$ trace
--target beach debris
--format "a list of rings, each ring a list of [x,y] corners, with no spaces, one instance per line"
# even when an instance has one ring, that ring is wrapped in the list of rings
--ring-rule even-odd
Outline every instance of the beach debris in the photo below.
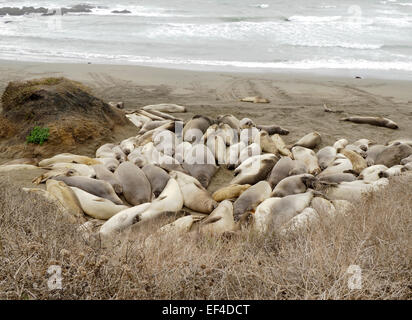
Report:
[[[263,98],[259,96],[249,96],[251,97],[247,97],[240,99],[241,102],[245,102],[258,103],[269,103],[271,102],[267,99]]]
[[[324,106],[324,110],[325,112],[334,113],[343,113],[343,110],[334,110],[330,108],[331,107],[326,105],[326,104],[322,105]]]

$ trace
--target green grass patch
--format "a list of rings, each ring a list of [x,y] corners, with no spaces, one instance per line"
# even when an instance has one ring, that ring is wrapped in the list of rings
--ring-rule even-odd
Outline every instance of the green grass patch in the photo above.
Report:
[[[26,139],[27,143],[32,143],[42,145],[46,140],[47,142],[50,133],[49,132],[49,128],[42,128],[37,126],[35,127],[34,127],[30,134],[31,135],[28,135]]]

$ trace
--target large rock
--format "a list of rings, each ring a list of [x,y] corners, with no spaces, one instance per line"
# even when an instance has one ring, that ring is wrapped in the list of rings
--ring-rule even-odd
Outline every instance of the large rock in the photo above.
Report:
[[[79,153],[92,156],[99,145],[136,134],[136,129],[126,117],[122,111],[112,107],[100,99],[92,95],[89,89],[80,83],[63,78],[46,78],[22,82],[10,82],[1,98],[2,106],[2,112],[0,116],[0,158],[31,157],[46,157],[62,152],[68,152]],[[26,138],[30,133],[34,126],[46,127],[50,129],[50,135],[48,141],[41,146],[26,143]]]

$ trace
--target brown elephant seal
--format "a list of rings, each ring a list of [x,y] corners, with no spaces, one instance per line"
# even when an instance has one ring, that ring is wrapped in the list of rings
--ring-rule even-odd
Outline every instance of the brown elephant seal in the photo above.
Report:
[[[216,207],[208,217],[201,221],[199,231],[202,233],[213,235],[220,235],[226,232],[230,232],[235,230],[236,226],[234,218],[234,211],[232,203],[228,200],[224,200]]]
[[[365,160],[366,160],[368,165],[370,166],[374,165],[377,157],[386,147],[387,146],[381,145],[372,145],[366,152],[366,156]]]
[[[318,159],[314,151],[308,148],[303,147],[299,146],[296,146],[292,148],[292,153],[295,160],[299,160],[303,162],[307,168],[309,173],[314,175],[318,174],[322,171],[321,170],[318,163]]]
[[[265,154],[251,157],[244,161],[234,171],[235,176],[231,183],[232,184],[248,184],[253,185],[258,182],[266,179],[268,175],[271,171],[273,167],[279,159],[276,155],[272,154]]]
[[[183,196],[184,206],[194,211],[208,214],[214,210],[217,206],[216,202],[211,196],[207,190],[203,187],[197,179],[191,176],[178,171],[172,171],[169,176],[173,178],[177,181]]]
[[[76,187],[82,190],[99,197],[109,200],[118,205],[122,205],[123,203],[121,199],[117,195],[110,183],[102,180],[98,180],[86,177],[76,176],[58,176],[53,179],[59,181],[63,181],[67,185],[71,187]]]
[[[318,132],[313,132],[306,135],[296,142],[293,146],[293,147],[298,146],[310,149],[313,149],[317,147],[321,142],[322,141],[321,136]]]
[[[254,211],[259,204],[263,201],[270,197],[272,190],[270,184],[266,181],[260,181],[254,185],[249,188],[239,196],[239,198],[235,201],[233,205],[234,211],[234,218],[237,222],[243,214],[249,211]]]
[[[154,194],[156,198],[157,198],[164,189],[170,177],[166,171],[159,167],[152,164],[148,164],[142,168],[142,170],[148,179],[150,183],[152,191]]]
[[[95,170],[96,176],[97,179],[105,181],[109,183],[117,194],[121,194],[122,192],[122,187],[120,182],[115,176],[112,171],[108,170],[105,165],[94,165],[93,168]]]
[[[110,218],[119,212],[128,208],[128,206],[122,205],[116,205],[111,201],[91,194],[81,189],[74,187],[70,187],[73,191],[78,199],[82,209],[86,214],[96,219],[106,220]]]
[[[396,143],[386,147],[386,148],[377,155],[375,162],[375,164],[382,164],[388,167],[388,168],[399,164],[401,160],[411,155],[412,153],[412,147],[407,144],[401,143]]]
[[[281,198],[286,196],[300,193],[304,193],[309,188],[314,190],[317,179],[313,175],[309,174],[302,174],[300,175],[295,175],[287,177],[280,181],[276,186],[273,191],[271,195],[273,197],[279,197]]]
[[[337,173],[325,175],[321,175],[323,176],[319,177],[319,181],[322,185],[322,183],[331,184],[337,184],[343,182],[348,182],[356,180],[357,178],[354,174],[350,173],[346,173],[342,172],[343,173]]]
[[[286,147],[286,145],[283,140],[280,136],[279,134],[275,134],[271,136],[272,141],[274,142],[280,154],[280,155],[285,156],[292,158],[292,154],[290,150]]]
[[[358,154],[364,158],[368,157],[367,156],[366,150],[365,152],[362,148],[357,145],[353,144],[349,144],[342,148],[347,150],[352,151]]]
[[[255,126],[260,130],[264,130],[265,131],[270,135],[276,134],[283,135],[287,135],[289,134],[289,130],[285,129],[275,125],[259,125]]]
[[[234,116],[230,114],[225,114],[227,115],[219,115],[217,118],[217,122],[220,123],[228,124],[232,129],[239,130],[240,128],[240,121]]]
[[[360,174],[362,170],[363,170],[367,167],[367,163],[366,160],[357,153],[353,151],[352,151],[345,148],[341,149],[336,150],[342,154],[351,161],[352,165],[352,169],[356,174]]]
[[[272,170],[267,179],[271,186],[273,188],[283,179],[292,175],[303,174],[308,173],[308,169],[303,162],[297,160],[293,160],[288,157],[282,157],[275,165]]]
[[[393,121],[389,119],[381,117],[371,117],[351,116],[353,117],[348,117],[340,119],[342,121],[348,121],[361,124],[367,124],[394,129],[398,129],[399,128],[397,124]]]
[[[319,167],[323,170],[327,168],[328,166],[332,164],[335,159],[337,154],[337,150],[334,147],[328,146],[319,150],[316,155],[318,159]]]
[[[262,233],[272,230],[276,230],[283,226],[295,216],[300,213],[309,206],[314,196],[314,190],[309,190],[305,193],[286,196],[282,198],[273,197],[265,200],[257,207],[254,215],[253,216],[253,229]]]
[[[215,201],[220,202],[224,200],[237,198],[245,191],[251,187],[249,184],[241,185],[237,184],[233,184],[233,185],[226,186],[222,188],[221,188],[213,193],[212,197]]]
[[[259,96],[249,96],[251,97],[247,97],[240,99],[241,102],[245,102],[258,103],[269,103],[271,102],[267,99],[263,98]]]
[[[182,164],[183,172],[185,171],[198,180],[205,189],[209,186],[211,180],[219,168],[219,167],[213,164],[189,164],[185,162]]]
[[[211,119],[205,116],[199,115],[195,115],[192,119],[187,122],[183,129],[183,140],[191,143],[200,141],[203,135],[209,127],[213,122]]]
[[[115,172],[115,176],[120,182],[122,186],[124,196],[127,202],[135,206],[146,202],[150,202],[152,195],[151,186],[149,181],[143,171],[132,163],[127,160],[119,165]]]
[[[78,199],[75,194],[70,187],[68,187],[65,183],[61,181],[51,180],[47,180],[46,185],[46,190],[55,197],[56,197],[63,207],[70,213],[74,216],[78,218],[84,218],[84,214],[82,208]]]

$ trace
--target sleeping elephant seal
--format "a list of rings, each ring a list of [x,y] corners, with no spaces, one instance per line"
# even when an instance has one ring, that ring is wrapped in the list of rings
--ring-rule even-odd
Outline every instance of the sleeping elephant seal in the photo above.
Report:
[[[377,126],[385,127],[393,129],[397,129],[399,128],[397,124],[393,121],[389,119],[381,117],[370,117],[352,116],[354,117],[350,117],[339,119],[342,121],[348,121],[361,124],[369,124]]]
[[[156,198],[157,198],[164,189],[167,184],[167,183],[170,178],[166,171],[159,167],[152,164],[148,164],[142,168],[142,170],[148,179],[150,183],[152,192],[153,192]]]
[[[151,185],[143,171],[132,163],[127,160],[119,165],[115,172],[115,176],[120,182],[123,190],[123,194],[127,202],[135,206],[146,202],[150,202],[152,196]]]
[[[81,207],[86,214],[96,219],[106,220],[110,218],[119,212],[128,208],[128,206],[122,205],[116,205],[111,201],[104,198],[98,197],[76,187],[70,187],[74,192],[76,196],[79,201]]]
[[[143,107],[142,110],[148,111],[152,111],[152,110],[156,111],[174,113],[182,113],[186,112],[186,107],[175,104],[161,103],[163,104],[148,105]]]
[[[220,202],[224,200],[237,198],[245,191],[251,187],[249,184],[241,185],[237,184],[234,184],[221,188],[213,193],[212,197],[215,201]]]
[[[308,173],[308,170],[305,165],[301,161],[297,160],[293,160],[288,157],[282,157],[275,165],[271,171],[267,179],[273,189],[281,180],[287,177],[292,175],[303,174]]]
[[[346,173],[342,172],[343,173],[337,173],[319,176],[319,182],[321,183],[328,184],[332,184],[336,183],[337,184],[344,181],[348,182],[356,180],[357,178],[354,174],[350,173]]]
[[[275,230],[281,227],[295,216],[300,213],[309,206],[314,196],[313,190],[308,190],[307,192],[295,195],[291,195],[281,198],[269,198],[264,201],[258,206],[254,215],[253,214],[254,219],[253,228],[259,232],[266,232],[270,230]]]
[[[382,164],[388,167],[388,168],[399,164],[401,160],[411,155],[412,153],[412,147],[407,144],[401,143],[394,143],[394,144],[387,146],[382,152],[377,155],[376,159],[375,164]]]
[[[292,148],[292,152],[294,159],[302,161],[308,169],[308,173],[315,175],[320,173],[321,172],[316,155],[313,150],[304,147],[298,146],[296,146]]]
[[[383,165],[374,165],[364,169],[360,174],[358,178],[360,180],[362,180],[366,182],[374,182],[378,180],[379,180],[382,175],[382,173],[386,171],[389,168]]]
[[[276,155],[272,154],[265,154],[251,157],[244,161],[234,171],[235,176],[231,183],[232,184],[248,184],[252,185],[260,181],[265,180],[278,160],[279,159]]]
[[[110,171],[113,172],[116,170],[120,163],[117,159],[113,158],[95,158],[99,161]]]
[[[283,140],[280,136],[279,134],[275,134],[271,136],[271,138],[274,143],[280,154],[280,155],[285,156],[292,158],[292,154],[290,150],[286,147],[286,145]]]
[[[210,149],[206,145],[200,144],[196,144],[185,154],[184,162],[182,166],[185,171],[195,178],[201,183],[204,188],[207,188],[212,178],[216,172],[220,168],[215,165],[216,161],[214,156]]]
[[[207,117],[200,115],[195,115],[192,119],[187,122],[183,129],[183,140],[191,143],[200,141],[203,135],[212,123],[212,120]]]
[[[272,191],[269,183],[265,181],[260,181],[241,194],[238,199],[234,203],[234,218],[237,222],[243,214],[249,211],[255,210],[258,205],[263,201],[269,197]]]
[[[303,137],[292,146],[294,147],[298,146],[310,149],[313,149],[317,147],[321,142],[321,135],[317,132],[313,132],[308,134]]]
[[[219,115],[217,118],[217,122],[220,123],[228,124],[231,128],[237,130],[237,132],[240,128],[240,121],[234,116],[230,114],[225,114],[227,115]]]
[[[255,138],[254,143],[259,144],[263,152],[275,154],[279,154],[279,150],[278,150],[275,142],[274,142],[266,131],[261,131]]]
[[[338,153],[335,160],[333,161],[331,165],[330,165],[318,175],[318,178],[321,178],[335,174],[340,174],[348,172],[352,170],[353,170],[352,162],[346,157],[342,154]]]
[[[278,126],[274,125],[259,125],[255,126],[260,130],[264,130],[265,131],[270,135],[276,134],[283,135],[288,135],[289,133],[289,131]]]
[[[45,159],[39,162],[39,167],[43,167],[58,163],[72,163],[89,165],[100,164],[102,163],[97,160],[93,159],[89,157],[77,155],[69,153],[64,153],[62,154],[56,155],[51,158],[47,159]]]
[[[233,210],[233,206],[231,202],[227,200],[223,200],[213,211],[208,217],[201,221],[199,232],[214,235],[220,235],[226,232],[234,231],[236,226],[234,219]]]
[[[254,127],[255,127],[255,125],[253,121],[249,118],[243,118],[242,120],[241,118],[239,125],[240,125],[240,129],[248,129]]]
[[[317,155],[319,166],[322,170],[326,169],[328,166],[332,164],[336,157],[337,151],[334,147],[328,146],[319,150],[316,155]]]
[[[109,200],[118,205],[122,205],[123,203],[121,199],[117,195],[110,183],[102,180],[98,180],[90,178],[78,176],[58,176],[53,179],[59,181],[63,181],[67,185],[72,187],[76,187],[93,195]]]
[[[57,199],[67,211],[77,218],[84,219],[84,214],[79,201],[74,192],[65,183],[61,181],[51,180],[47,180],[46,185],[46,190],[55,197],[58,198]]]
[[[337,149],[341,148],[345,148],[349,143],[347,139],[340,139],[334,143],[333,148]]]
[[[121,211],[112,217],[104,223],[100,229],[99,233],[102,241],[106,241],[114,233],[119,232],[125,229],[131,225],[137,222],[136,219],[139,213],[142,213],[150,207],[151,203],[145,203],[140,205],[129,208]]]
[[[216,208],[217,204],[213,199],[207,190],[200,184],[198,180],[193,177],[178,171],[170,171],[170,177],[175,178],[177,182],[183,195],[184,203],[185,207],[197,212],[209,214],[211,212]]]
[[[357,153],[353,151],[344,148],[342,149],[337,149],[338,153],[342,154],[351,161],[352,165],[352,169],[356,174],[360,174],[363,169],[367,168],[367,164],[366,160]]]
[[[112,186],[114,190],[117,194],[121,194],[122,192],[122,187],[120,182],[111,171],[110,171],[103,165],[94,165],[93,168],[96,174],[96,178],[107,182]]]
[[[377,157],[384,149],[385,151],[386,146],[382,145],[372,145],[366,152],[366,156],[365,160],[366,160],[368,165],[370,166],[374,165]]]
[[[314,189],[316,184],[317,180],[313,175],[307,174],[302,174],[298,175],[295,175],[285,178],[278,183],[274,189],[272,193],[272,197],[279,197],[281,198],[286,196],[300,193],[304,193],[309,188]]]

